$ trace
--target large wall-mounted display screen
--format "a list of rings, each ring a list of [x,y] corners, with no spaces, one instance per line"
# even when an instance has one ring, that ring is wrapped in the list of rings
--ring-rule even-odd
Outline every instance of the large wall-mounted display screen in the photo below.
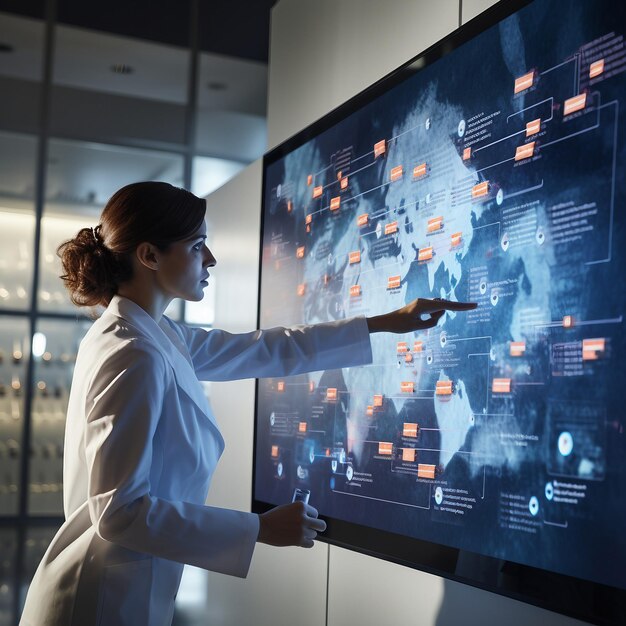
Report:
[[[326,540],[412,564],[472,581],[458,557],[451,569],[426,556],[439,546],[585,581],[606,593],[605,608],[588,614],[536,596],[533,601],[600,622],[613,619],[611,601],[623,601],[626,582],[626,414],[624,398],[626,359],[626,177],[626,4],[621,0],[540,0],[502,4],[265,156],[264,170],[260,328],[384,313],[419,297],[479,302],[476,311],[445,315],[434,330],[406,335],[372,334],[372,365],[258,382],[254,490],[255,509],[291,501],[295,490],[310,491],[309,500],[330,523]],[[475,583],[497,589],[500,577]]]

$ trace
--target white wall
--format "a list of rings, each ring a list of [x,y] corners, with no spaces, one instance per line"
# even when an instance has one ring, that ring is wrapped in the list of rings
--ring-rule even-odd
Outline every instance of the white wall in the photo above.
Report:
[[[429,626],[505,624],[509,626],[572,626],[583,623],[487,592],[342,549],[319,544],[314,550],[257,548],[248,580],[243,581],[215,574],[209,576],[209,602],[205,623],[222,625],[301,626],[395,623]],[[492,3],[482,0],[407,0],[318,0],[281,0],[273,10],[269,77],[268,138],[270,146],[276,145],[458,27],[460,10],[465,22]],[[258,161],[209,198],[209,216],[215,237],[217,303],[216,326],[237,330],[253,329],[256,319],[256,291],[261,183],[261,169]],[[253,383],[214,384],[211,390],[214,409],[222,426],[227,446],[210,495],[210,503],[245,509],[250,503],[253,412]]]

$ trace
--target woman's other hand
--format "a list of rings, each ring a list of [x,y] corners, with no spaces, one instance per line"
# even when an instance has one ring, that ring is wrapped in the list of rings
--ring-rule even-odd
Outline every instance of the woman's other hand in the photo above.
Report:
[[[326,528],[326,523],[318,518],[318,511],[313,507],[300,501],[279,506],[259,515],[260,526],[257,541],[275,546],[300,546],[308,548],[313,547],[315,538],[318,532],[323,532]]]

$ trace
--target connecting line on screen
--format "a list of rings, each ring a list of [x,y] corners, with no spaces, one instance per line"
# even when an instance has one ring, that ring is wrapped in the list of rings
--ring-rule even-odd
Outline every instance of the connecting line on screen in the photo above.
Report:
[[[568,522],[566,521],[563,523],[550,522],[546,520],[543,520],[543,523],[547,525],[563,528],[567,528],[568,526]]]
[[[432,491],[432,483],[430,486],[428,498],[428,506],[423,506],[400,502],[383,499],[359,494],[346,492],[333,489],[333,493],[350,496],[364,498],[372,500],[414,508],[417,508],[426,510],[430,510],[430,506]]]
[[[597,115],[597,119],[595,124],[587,128],[570,134],[555,140],[545,143],[541,144],[541,150],[545,149],[545,148],[582,134],[589,132],[596,129],[600,126],[600,110],[605,107],[617,101],[613,101],[603,105],[599,105],[596,107]],[[592,95],[597,95],[600,102],[600,96],[599,92],[593,92]],[[589,115],[592,111],[584,112],[583,115]]]
[[[619,103],[617,100],[613,100],[597,108],[600,109],[609,106],[616,105],[615,117],[613,155],[612,181],[609,222],[609,231],[608,254],[607,258],[588,262],[586,262],[586,265],[590,265],[603,263],[611,261],[612,251],[613,228],[614,212],[615,187],[616,171],[617,140],[618,130],[619,108]]]
[[[521,130],[501,138],[474,150],[475,153],[501,142],[516,136],[523,133],[527,133],[526,132],[525,128]]]
[[[601,319],[595,320],[586,320],[582,321],[576,320],[575,325],[576,326],[598,325],[601,324],[619,324],[623,322],[623,316],[620,316],[616,318]],[[536,328],[539,327],[547,327],[552,328],[563,327],[563,323],[561,320],[557,322],[552,322],[535,324],[531,325]]]
[[[547,102],[551,102],[550,113],[550,117],[545,119],[540,120],[543,122],[550,122],[553,118],[553,106],[554,100],[553,96],[543,100],[539,102],[533,104],[507,116],[507,124],[510,118],[519,115],[524,112],[534,108],[538,106]]]
[[[347,177],[353,176],[358,173],[370,167],[376,163],[376,161],[372,161],[372,162],[356,170],[345,173]],[[335,180],[323,186],[324,189],[336,185],[340,183],[340,180]]]
[[[542,76],[569,63],[573,62],[571,61],[576,61],[578,54],[577,56],[577,52],[575,55],[556,65],[541,72],[540,73],[541,77]]]
[[[544,180],[542,179],[540,184],[515,192],[511,193],[506,193],[504,197],[507,199],[521,195],[535,190],[540,189],[544,186]]]

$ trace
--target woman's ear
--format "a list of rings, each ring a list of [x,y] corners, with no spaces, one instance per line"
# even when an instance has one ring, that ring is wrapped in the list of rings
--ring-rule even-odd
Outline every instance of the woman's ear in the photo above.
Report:
[[[147,242],[141,242],[136,249],[136,257],[141,264],[151,270],[158,270],[159,265],[158,260],[157,250],[155,246]]]

